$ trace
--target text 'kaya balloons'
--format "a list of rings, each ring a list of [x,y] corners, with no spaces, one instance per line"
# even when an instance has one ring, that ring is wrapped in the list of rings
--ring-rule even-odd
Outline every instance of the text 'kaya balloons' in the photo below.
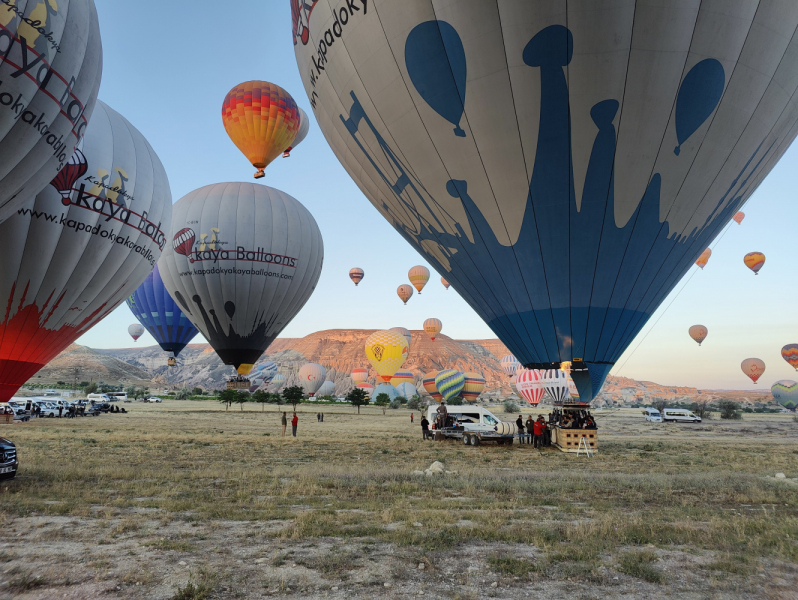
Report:
[[[380,378],[385,382],[389,382],[394,374],[399,370],[406,360],[408,355],[408,346],[406,338],[402,334],[389,330],[381,330],[371,334],[365,343],[365,354]]]
[[[177,357],[198,331],[169,294],[163,283],[157,263],[153,270],[139,287],[127,300],[127,304],[133,314],[152,336],[164,351],[173,353],[169,356]]]
[[[43,190],[67,163],[84,134],[96,102],[102,71],[102,51],[97,13],[93,0],[47,0],[39,2],[2,1],[0,9],[0,222],[10,217],[24,203]]]
[[[278,85],[263,81],[248,81],[234,87],[225,97],[222,108],[222,118],[225,129],[233,142],[258,171],[254,174],[255,179],[264,177],[264,168],[291,146],[299,131],[301,115],[300,111],[291,95]]]
[[[543,3],[523,0],[447,2],[444,10],[433,0],[382,0],[377,8],[341,12],[339,2],[293,2],[294,47],[299,70],[318,123],[334,153],[375,207],[430,264],[448,279],[519,360],[529,368],[555,369],[564,360],[581,365],[573,374],[582,400],[588,403],[600,389],[609,370],[671,290],[761,182],[796,136],[798,70],[788,68],[798,25],[798,5],[786,2],[761,11],[757,2],[725,3],[723,11],[703,10],[705,3],[617,2],[597,9],[593,2]]]
[[[691,338],[695,341],[701,346],[702,343],[706,338],[708,334],[708,330],[705,326],[701,325],[694,325],[689,328],[688,332]]]
[[[758,380],[765,371],[765,363],[761,360],[757,358],[749,358],[742,361],[741,366],[742,371],[746,375],[756,384]]]
[[[98,102],[84,138],[69,163],[53,182],[0,226],[0,236],[4,246],[0,258],[0,303],[7,308],[0,326],[0,401],[5,401],[33,374],[125,300],[145,279],[166,245],[172,212],[170,188],[165,170],[150,144],[126,119],[103,103]]]
[[[171,239],[159,263],[160,274],[168,291],[226,364],[234,366],[245,375],[270,344],[307,302],[319,279],[323,261],[323,242],[317,223],[307,209],[293,197],[270,187],[249,183],[218,183],[190,192],[175,204]]]

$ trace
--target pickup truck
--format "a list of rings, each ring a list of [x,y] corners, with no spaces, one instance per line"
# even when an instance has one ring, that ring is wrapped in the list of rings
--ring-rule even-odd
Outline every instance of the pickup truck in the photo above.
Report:
[[[440,429],[432,429],[437,417],[437,405],[428,407],[427,418],[433,433],[441,433],[445,438],[454,439],[461,439],[464,445],[476,446],[483,442],[495,442],[499,444],[513,444],[515,432],[515,424],[502,422],[486,408],[466,405],[462,406],[447,405],[448,417],[446,426]]]

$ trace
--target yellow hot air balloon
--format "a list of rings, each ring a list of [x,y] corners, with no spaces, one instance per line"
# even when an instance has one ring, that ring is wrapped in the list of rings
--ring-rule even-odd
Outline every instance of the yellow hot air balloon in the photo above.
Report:
[[[450,286],[449,282],[443,277],[442,276],[440,280],[442,284],[447,290],[448,290]]]
[[[287,148],[291,146],[299,131],[301,116],[300,110],[289,93],[275,84],[263,81],[249,81],[240,84],[231,89],[224,99],[222,110],[222,116],[224,127],[232,141],[258,171],[253,175],[256,179],[265,176],[264,169]]]
[[[426,267],[418,265],[413,267],[409,270],[408,275],[411,284],[415,287],[419,294],[427,283],[430,277],[430,272]]]
[[[703,270],[711,256],[712,252],[710,248],[706,248],[702,253],[698,259],[697,258],[696,265],[699,266]]]
[[[413,289],[410,285],[402,284],[397,289],[397,294],[404,303],[406,305],[407,302],[413,294]]]
[[[757,276],[759,271],[765,263],[765,255],[760,252],[752,252],[745,255],[744,260],[745,265],[754,272]]]
[[[430,318],[424,321],[423,326],[424,331],[428,334],[432,341],[434,341],[436,336],[442,329],[442,324],[440,320],[435,318]]]
[[[365,344],[365,354],[380,378],[385,382],[389,382],[394,374],[401,368],[408,356],[408,346],[406,338],[398,332],[387,330],[381,330],[370,335]]]

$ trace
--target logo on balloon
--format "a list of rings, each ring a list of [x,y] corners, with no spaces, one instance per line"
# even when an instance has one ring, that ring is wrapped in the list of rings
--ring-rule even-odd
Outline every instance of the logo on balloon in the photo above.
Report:
[[[371,348],[373,349],[372,350],[374,355],[377,360],[382,360],[383,353],[385,348],[381,345],[376,345]],[[403,354],[407,353],[403,350]]]
[[[66,206],[70,206],[70,196],[75,182],[87,172],[88,168],[86,157],[79,149],[76,149],[69,161],[50,183],[59,193],[62,197],[62,204]]]
[[[176,253],[189,257],[192,263],[194,261],[190,257],[195,240],[195,232],[189,228],[183,228],[174,235],[173,242],[173,248]]]
[[[291,0],[291,6],[292,22],[294,34],[294,44],[295,46],[299,38],[304,46],[309,42],[309,22],[310,16],[318,0]]]

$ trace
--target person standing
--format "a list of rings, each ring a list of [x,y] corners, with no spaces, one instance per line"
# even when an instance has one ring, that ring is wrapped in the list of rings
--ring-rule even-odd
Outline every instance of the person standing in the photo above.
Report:
[[[320,413],[321,421],[322,422],[324,422],[324,413]]]
[[[519,437],[519,443],[522,443],[524,438],[522,437],[525,431],[524,426],[522,415],[519,414],[518,418],[516,419],[517,433]]]
[[[287,413],[283,411],[281,420],[282,428],[282,437],[285,437],[286,433],[287,421]]]
[[[291,423],[292,427],[292,433],[293,437],[297,437],[298,417],[297,415],[294,411],[293,416]]]
[[[61,418],[63,414],[63,405],[61,404],[60,403],[58,407],[59,415],[58,413],[59,418]]]
[[[422,414],[422,419],[420,423],[422,430],[422,439],[425,440],[429,437],[429,422],[424,414],[423,416]]]
[[[414,413],[411,412],[410,418],[411,424],[411,426],[414,422]]]
[[[543,445],[543,430],[545,425],[542,414],[533,424],[533,444],[534,448],[540,449]]]
[[[317,413],[317,422],[320,422],[321,420],[321,413]]]
[[[534,427],[534,422],[531,415],[529,415],[527,420],[525,424],[527,433],[529,437],[529,443],[531,444],[533,443]]]

